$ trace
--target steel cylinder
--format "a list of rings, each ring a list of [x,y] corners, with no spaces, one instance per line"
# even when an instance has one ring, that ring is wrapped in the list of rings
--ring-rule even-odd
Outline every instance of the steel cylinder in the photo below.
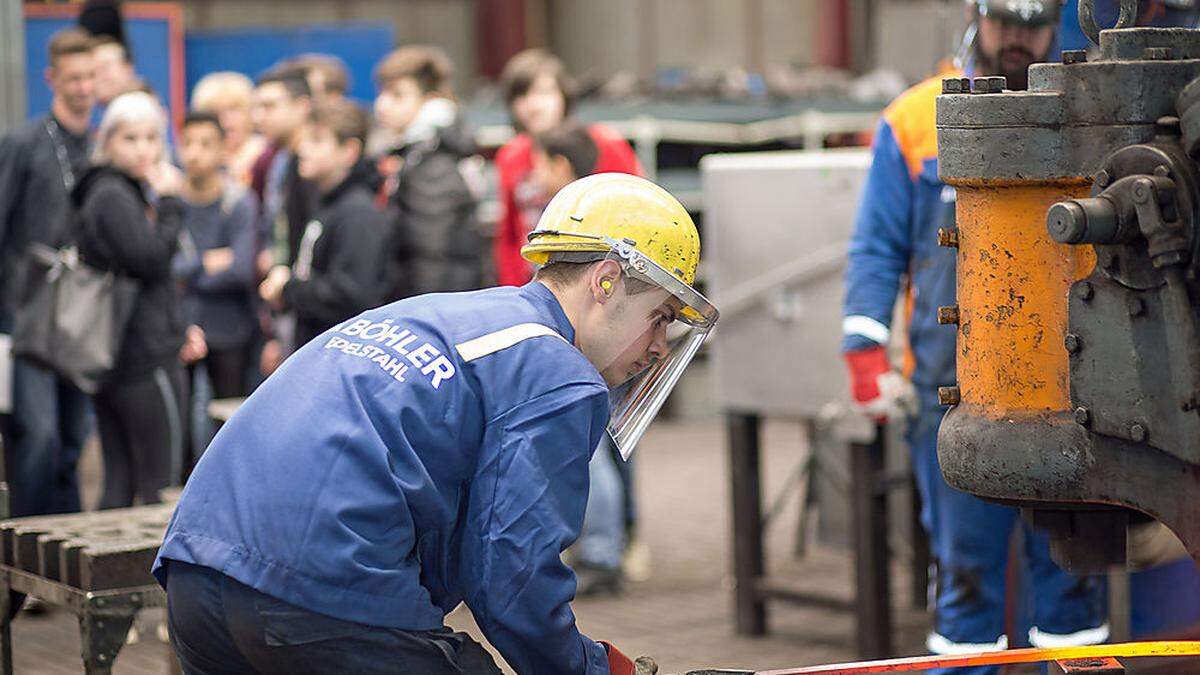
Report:
[[[1063,245],[1052,240],[1043,224],[1049,207],[1060,200],[1087,196],[1088,184],[1080,180],[984,186],[974,182],[956,184],[958,196],[957,217],[959,233],[957,294],[960,316],[957,366],[962,405],[977,409],[978,413],[992,418],[1070,411],[1067,354],[1062,347],[1067,325],[1068,290],[1073,282],[1089,274],[1096,261],[1091,248]]]

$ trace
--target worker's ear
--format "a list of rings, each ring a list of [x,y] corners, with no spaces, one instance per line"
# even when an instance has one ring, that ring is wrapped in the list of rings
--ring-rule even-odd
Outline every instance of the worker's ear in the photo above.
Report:
[[[621,277],[621,266],[613,260],[605,260],[595,265],[589,276],[589,289],[593,298],[597,303],[606,304],[614,295]]]

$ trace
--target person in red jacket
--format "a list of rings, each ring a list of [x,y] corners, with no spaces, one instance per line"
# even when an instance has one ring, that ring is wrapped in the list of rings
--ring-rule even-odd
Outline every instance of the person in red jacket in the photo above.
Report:
[[[518,134],[498,150],[495,161],[499,176],[498,196],[503,208],[493,241],[493,253],[497,283],[503,285],[523,285],[532,278],[533,268],[520,256],[520,249],[527,241],[527,236],[550,198],[533,178],[533,136],[559,127],[570,114],[573,101],[573,87],[560,60],[544,50],[530,49],[512,56],[501,74],[501,82],[512,123]],[[630,144],[613,129],[601,124],[591,124],[586,127],[598,149],[595,173],[616,172],[642,175],[643,171]]]

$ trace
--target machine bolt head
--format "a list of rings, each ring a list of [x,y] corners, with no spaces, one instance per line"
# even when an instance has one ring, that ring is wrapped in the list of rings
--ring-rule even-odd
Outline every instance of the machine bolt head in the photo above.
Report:
[[[1005,76],[989,76],[987,79],[989,93],[1002,93],[1007,87],[1007,80]]]
[[[1158,165],[1154,170],[1154,175],[1159,177],[1168,178],[1171,176],[1171,172],[1170,168],[1166,165]]]
[[[1082,346],[1080,339],[1076,334],[1067,334],[1064,339],[1064,345],[1068,353],[1073,355],[1078,353],[1081,350]]]
[[[1077,297],[1086,302],[1090,301],[1094,296],[1094,287],[1090,282],[1084,281],[1075,286],[1075,290]]]
[[[941,306],[938,308],[937,319],[939,324],[944,325],[951,325],[959,323],[959,310],[957,306]]]
[[[1062,63],[1068,65],[1080,63],[1085,63],[1087,60],[1087,50],[1064,50],[1062,53]]]
[[[1062,244],[1076,244],[1084,240],[1087,234],[1087,215],[1083,208],[1073,200],[1054,203],[1047,212],[1047,229],[1052,239]]]
[[[1129,435],[1132,440],[1139,443],[1145,442],[1148,436],[1148,430],[1145,425],[1138,423],[1132,423],[1129,428]]]
[[[1087,407],[1079,407],[1074,410],[1073,416],[1076,423],[1081,426],[1089,426],[1091,421],[1091,414]]]
[[[1144,301],[1140,298],[1136,296],[1132,296],[1127,299],[1127,308],[1130,316],[1137,317],[1143,315],[1146,309]]]
[[[956,385],[949,387],[938,387],[938,400],[940,405],[947,406],[951,406],[958,405],[961,400],[960,390]]]
[[[960,78],[946,78],[942,80],[942,94],[957,94],[964,93],[962,89],[962,83]]]
[[[959,236],[957,228],[951,227],[942,227],[937,230],[937,237],[938,245],[942,247],[958,247],[959,243]]]
[[[1107,187],[1111,181],[1111,175],[1105,170],[1100,170],[1095,176],[1094,181],[1096,185],[1102,188]]]

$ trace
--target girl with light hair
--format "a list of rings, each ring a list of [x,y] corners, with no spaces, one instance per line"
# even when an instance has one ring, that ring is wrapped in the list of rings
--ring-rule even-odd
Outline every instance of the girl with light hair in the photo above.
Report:
[[[191,107],[193,111],[210,113],[217,116],[225,135],[226,170],[233,179],[245,185],[250,185],[253,164],[265,150],[267,146],[265,139],[254,132],[251,115],[254,89],[252,81],[245,75],[231,71],[221,71],[208,74],[198,82],[192,92]]]
[[[160,501],[159,490],[179,481],[184,437],[182,358],[192,358],[184,347],[185,330],[180,317],[176,287],[171,274],[171,260],[177,248],[183,209],[177,196],[182,182],[179,172],[165,161],[166,114],[155,98],[140,91],[121,95],[109,105],[99,126],[93,158],[95,165],[82,176],[71,195],[80,220],[76,241],[81,257],[91,266],[137,280],[139,288],[132,313],[114,368],[93,398],[104,461],[105,484],[100,508],[112,508]],[[188,348],[203,351],[203,341]]]

